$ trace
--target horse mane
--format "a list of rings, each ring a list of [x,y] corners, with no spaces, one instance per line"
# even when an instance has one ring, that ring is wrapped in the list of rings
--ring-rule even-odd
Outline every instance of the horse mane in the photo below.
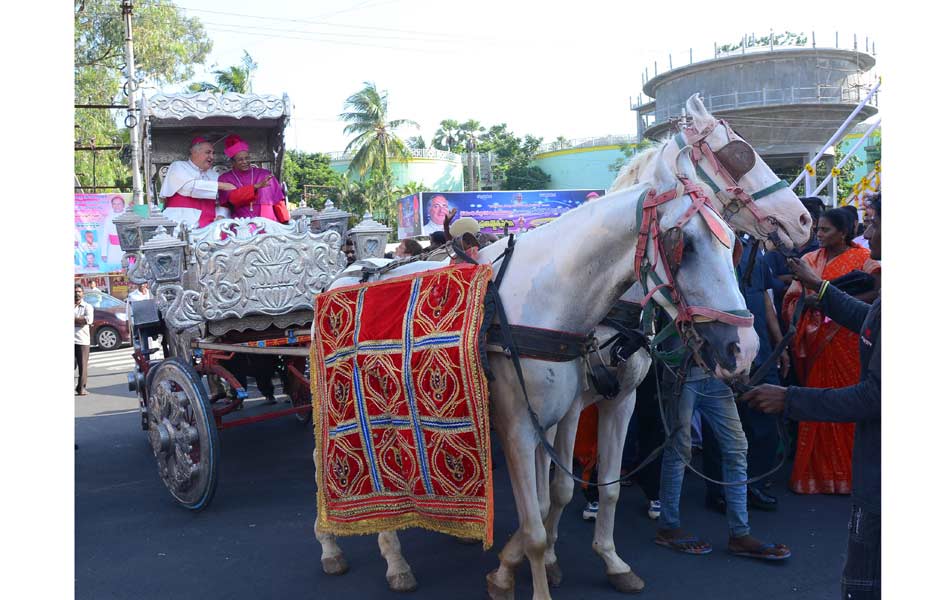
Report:
[[[636,153],[621,169],[618,175],[608,190],[608,193],[630,187],[640,182],[644,174],[649,172],[646,167],[650,165],[657,154],[662,148],[664,142],[655,142]],[[644,182],[649,178],[643,178]]]

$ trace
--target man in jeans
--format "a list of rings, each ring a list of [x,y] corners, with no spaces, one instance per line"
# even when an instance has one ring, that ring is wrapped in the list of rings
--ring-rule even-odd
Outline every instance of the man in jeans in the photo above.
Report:
[[[846,562],[842,574],[842,598],[849,600],[879,599],[881,595],[881,399],[880,297],[870,305],[853,298],[819,277],[802,261],[790,258],[788,266],[806,289],[817,291],[818,305],[830,319],[859,334],[861,372],[859,384],[843,388],[824,389],[760,385],[746,393],[738,400],[748,402],[751,407],[768,414],[782,414],[787,418],[807,421],[856,422],[853,452],[853,508],[850,522]],[[881,259],[881,195],[876,193],[871,199],[874,214],[864,233],[869,242],[871,259]]]
[[[679,506],[686,461],[691,457],[691,421],[694,411],[700,411],[719,443],[723,480],[727,482],[746,480],[746,455],[748,446],[731,389],[716,378],[709,376],[699,367],[693,366],[689,370],[678,401],[673,399],[667,419],[672,432],[672,442],[663,452],[660,492],[661,515],[655,543],[688,554],[709,554],[711,546],[686,532],[680,525]],[[747,508],[747,491],[745,485],[724,486],[729,532],[728,551],[735,555],[768,560],[782,560],[792,556],[786,545],[764,543],[751,536]]]
[[[75,287],[74,331],[75,364],[78,369],[78,379],[76,389],[76,395],[87,395],[88,362],[90,347],[90,327],[93,322],[93,307],[83,300],[84,293],[81,285],[77,283]]]

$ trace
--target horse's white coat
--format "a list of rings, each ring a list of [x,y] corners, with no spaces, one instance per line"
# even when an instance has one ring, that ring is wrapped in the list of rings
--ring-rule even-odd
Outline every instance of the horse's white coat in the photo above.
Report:
[[[574,443],[580,409],[598,401],[598,475],[600,483],[616,480],[620,475],[620,458],[628,425],[636,403],[636,390],[648,371],[651,362],[648,354],[641,349],[616,370],[621,390],[614,399],[606,400],[591,389],[582,393],[575,406],[558,426],[556,448],[561,464],[572,464]],[[810,234],[810,218],[797,198],[787,187],[757,201],[756,206],[765,214],[773,217],[780,227],[780,237],[787,243],[801,245],[807,242]],[[620,173],[610,188],[611,192],[635,185],[654,169],[657,162],[665,162],[681,172],[689,172],[693,167],[685,152],[680,152],[674,142],[651,147],[639,153]],[[616,554],[613,538],[613,532],[619,483],[599,489],[599,505],[593,547],[604,560],[608,574],[623,573],[631,568]],[[551,483],[550,508],[546,518],[549,546],[545,554],[545,561],[549,566],[558,563],[554,547],[559,519],[573,492],[573,480],[558,469]],[[774,184],[779,179],[756,153],[756,161],[752,170],[738,182],[750,194]],[[758,348],[757,336],[752,328],[739,329],[740,341],[739,362],[750,365]],[[756,226],[755,218],[748,210],[741,210],[730,218],[730,226],[765,241],[765,236]],[[687,103],[687,110],[699,131],[714,121],[695,94]],[[724,126],[718,125],[706,140],[715,151],[729,141]],[[624,293],[622,300],[638,303],[645,294],[637,283]],[[708,194],[721,214],[725,203],[735,196],[722,192],[716,195]],[[701,165],[721,189],[725,189],[725,183],[704,158]],[[551,461],[542,450],[537,450],[540,473],[546,473]],[[598,328],[598,339],[605,340],[617,332],[611,328]],[[714,375],[723,379],[728,374],[717,368]]]
[[[499,291],[510,322],[583,334],[593,329],[634,282],[633,266],[638,228],[636,202],[644,190],[653,186],[662,191],[676,184],[667,165],[658,161],[651,181],[609,195],[576,208],[543,227],[521,235]],[[489,588],[507,594],[513,590],[515,568],[525,554],[531,563],[535,600],[550,599],[544,563],[548,535],[543,524],[537,485],[547,479],[547,472],[537,472],[534,452],[538,444],[512,363],[502,355],[492,353],[488,359],[496,380],[490,383],[493,422],[504,447],[521,526],[500,554],[500,567],[488,576]],[[685,284],[684,297],[690,303],[729,311],[745,308],[735,277],[725,276],[731,269],[731,251],[724,248],[703,224],[700,216],[694,214],[683,230],[697,249],[677,275],[677,285]],[[545,425],[552,425],[564,419],[585,387],[582,360],[556,363],[525,359],[522,364],[531,407]],[[689,204],[684,198],[660,206],[661,227],[678,217]],[[479,253],[479,262],[489,263],[503,252],[508,239],[502,239]],[[383,280],[426,269],[424,263],[413,263],[384,274]],[[399,546],[386,539],[387,564],[409,567],[404,561],[391,561]],[[322,533],[318,535],[325,552],[337,553],[337,544]],[[719,288],[701,285],[691,278],[708,278],[712,273]],[[608,572],[627,573],[630,569],[617,558]],[[332,287],[354,283],[353,278],[341,278]],[[651,246],[647,256],[653,264],[657,263]]]

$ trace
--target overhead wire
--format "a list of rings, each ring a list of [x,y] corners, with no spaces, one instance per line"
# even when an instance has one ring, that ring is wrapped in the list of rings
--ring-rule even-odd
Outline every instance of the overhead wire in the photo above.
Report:
[[[231,33],[276,39],[289,39],[319,43],[375,48],[432,54],[433,48],[420,48],[404,46],[394,46],[378,44],[371,44],[331,39],[322,39],[313,37],[271,33],[260,33],[238,28],[230,28],[223,26],[210,26],[207,28],[223,33]],[[443,54],[459,54],[459,52],[446,48],[438,48],[439,52]]]

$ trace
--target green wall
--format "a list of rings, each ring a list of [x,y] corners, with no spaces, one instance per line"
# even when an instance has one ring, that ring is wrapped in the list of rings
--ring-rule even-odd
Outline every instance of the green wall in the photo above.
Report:
[[[443,159],[427,158],[412,158],[407,162],[391,162],[394,186],[400,186],[412,182],[417,182],[421,183],[433,191],[464,191],[463,184],[463,165],[461,161],[456,162]],[[349,160],[343,159],[331,160],[330,166],[333,170],[344,174],[349,168]]]

